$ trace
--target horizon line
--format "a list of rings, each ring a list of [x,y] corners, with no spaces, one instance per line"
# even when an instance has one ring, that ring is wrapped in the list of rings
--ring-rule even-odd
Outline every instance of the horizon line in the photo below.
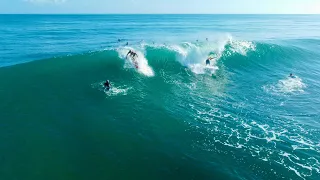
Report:
[[[211,13],[213,14],[207,13],[0,13],[0,15],[320,15],[320,14],[311,14],[313,13],[308,14],[306,13],[302,14],[286,13]]]

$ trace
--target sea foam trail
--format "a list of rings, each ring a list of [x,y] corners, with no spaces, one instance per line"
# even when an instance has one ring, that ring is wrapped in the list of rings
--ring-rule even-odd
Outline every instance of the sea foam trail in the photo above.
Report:
[[[280,91],[281,92],[287,93],[296,92],[303,92],[303,88],[307,87],[306,86],[302,81],[302,79],[298,77],[293,78],[289,77],[287,77],[287,78],[283,80],[279,80],[277,87]]]
[[[125,85],[120,86],[116,86],[112,84],[111,88],[108,90],[105,88],[104,83],[106,81],[103,81],[99,82],[91,84],[91,87],[94,89],[98,89],[98,90],[103,92],[108,96],[113,96],[124,95],[124,96],[128,94],[128,91],[132,89],[132,87],[128,87]]]
[[[302,93],[304,92],[304,88],[306,88],[306,86],[303,82],[302,79],[297,76],[293,78],[289,77],[287,77],[284,79],[279,80],[277,84],[273,85],[269,85],[263,86],[263,89],[267,92],[268,92],[279,95],[284,94],[289,94]]]

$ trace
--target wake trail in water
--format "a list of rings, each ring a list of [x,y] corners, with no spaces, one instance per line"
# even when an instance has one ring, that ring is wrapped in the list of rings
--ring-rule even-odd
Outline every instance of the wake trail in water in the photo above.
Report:
[[[96,89],[100,91],[105,93],[108,96],[117,96],[124,95],[124,96],[128,94],[128,91],[132,89],[132,87],[129,87],[125,85],[119,86],[112,85],[110,89],[106,89],[104,86],[104,82],[106,81],[99,81],[101,82],[94,83],[90,86],[94,89]]]
[[[277,95],[285,95],[294,94],[303,93],[305,88],[306,88],[306,85],[305,85],[300,77],[297,76],[293,78],[291,77],[287,77],[284,79],[279,80],[276,84],[267,85],[263,86],[263,88],[266,92]]]

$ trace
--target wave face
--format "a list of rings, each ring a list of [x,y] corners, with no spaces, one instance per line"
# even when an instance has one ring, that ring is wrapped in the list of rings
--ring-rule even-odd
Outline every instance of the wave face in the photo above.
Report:
[[[176,39],[170,42],[148,40],[127,45],[121,42],[85,53],[62,55],[47,59],[0,68],[0,138],[5,139],[0,146],[0,152],[3,156],[0,171],[2,179],[44,179],[49,175],[54,179],[139,179],[307,179],[320,179],[320,101],[319,96],[320,54],[318,50],[320,40],[308,37],[299,39],[283,38],[283,40],[239,38],[230,34],[224,34],[208,40],[191,41]],[[129,50],[135,51],[139,56],[134,60],[126,56]],[[108,78],[113,86],[108,92],[102,85]],[[208,67],[205,63],[208,56],[212,58]],[[197,23],[191,16],[187,20]],[[291,72],[295,77],[288,77]],[[133,20],[131,26],[136,27]],[[202,18],[209,20],[208,16]]]

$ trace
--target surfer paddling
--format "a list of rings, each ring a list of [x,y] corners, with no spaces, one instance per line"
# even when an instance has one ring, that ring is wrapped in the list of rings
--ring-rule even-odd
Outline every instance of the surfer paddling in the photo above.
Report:
[[[110,90],[111,86],[110,81],[109,80],[105,80],[107,81],[103,84],[105,88],[105,90],[108,90],[106,91]]]
[[[136,57],[138,57],[137,53],[133,52],[135,51],[130,50],[129,51],[126,56],[126,60],[128,57],[129,56],[130,56],[136,68],[138,68],[138,62],[136,61]]]
[[[291,72],[289,76],[291,78],[295,78],[295,77]]]

